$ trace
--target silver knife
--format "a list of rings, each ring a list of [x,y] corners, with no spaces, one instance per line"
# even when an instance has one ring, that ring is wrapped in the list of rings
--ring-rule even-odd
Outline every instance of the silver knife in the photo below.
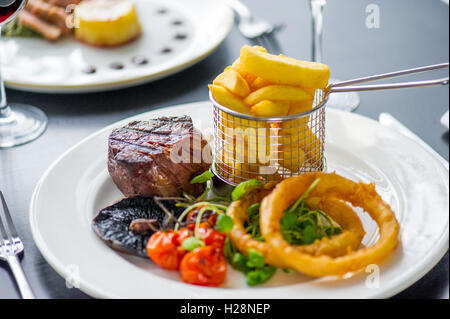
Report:
[[[395,130],[415,141],[421,146],[436,157],[444,166],[449,171],[449,162],[446,160],[426,143],[419,137],[410,130],[390,114],[388,113],[381,113],[379,116],[379,123],[385,126]]]

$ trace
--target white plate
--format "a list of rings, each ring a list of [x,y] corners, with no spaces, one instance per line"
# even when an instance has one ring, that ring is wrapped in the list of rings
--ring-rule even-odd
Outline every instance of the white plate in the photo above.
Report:
[[[439,161],[413,141],[395,132],[380,126],[377,122],[358,115],[329,109],[327,113],[327,156],[329,169],[353,179],[376,183],[377,191],[392,206],[401,225],[401,244],[389,259],[381,265],[379,289],[365,283],[369,274],[363,272],[348,279],[312,278],[296,274],[286,274],[280,271],[267,284],[254,288],[247,287],[242,274],[230,270],[223,288],[205,288],[182,283],[175,271],[166,271],[156,266],[149,260],[121,255],[104,244],[91,229],[91,221],[99,210],[122,197],[109,176],[106,168],[107,152],[107,138],[112,129],[132,120],[150,118],[162,115],[190,115],[206,135],[212,128],[212,108],[209,102],[201,102],[156,110],[130,118],[103,129],[77,144],[60,157],[48,170],[37,185],[30,207],[30,223],[35,242],[46,260],[61,276],[72,280],[78,278],[81,290],[94,297],[111,298],[355,298],[378,298],[391,296],[403,290],[419,279],[435,265],[448,249],[449,231],[448,227],[449,191],[449,174]],[[377,238],[377,227],[365,214],[362,219],[367,233],[363,243],[370,246]]]
[[[210,54],[225,38],[231,30],[234,20],[234,12],[220,1],[200,0],[135,0],[140,21],[143,27],[143,35],[131,44],[122,47],[106,49],[90,47],[70,38],[53,43],[40,39],[8,38],[3,37],[1,43],[1,58],[2,75],[7,85],[12,88],[38,92],[77,93],[91,91],[100,91],[127,87],[156,80],[182,70],[198,62]],[[138,55],[144,55],[150,63],[138,66],[132,63],[131,59]],[[87,74],[82,71],[86,66],[94,66],[97,71],[92,74]],[[121,70],[111,69],[110,64],[119,62],[126,66]],[[185,39],[174,39],[177,34],[187,35]],[[166,48],[172,49],[171,53],[161,53]],[[158,13],[161,8],[167,9],[164,14]],[[175,21],[182,21],[179,25],[174,24]]]

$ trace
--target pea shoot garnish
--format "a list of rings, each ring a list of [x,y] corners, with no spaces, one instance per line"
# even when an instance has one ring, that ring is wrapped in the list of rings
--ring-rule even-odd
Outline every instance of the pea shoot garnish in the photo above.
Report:
[[[325,237],[330,237],[341,233],[342,229],[332,221],[330,217],[320,210],[311,210],[307,205],[306,201],[309,195],[314,188],[319,183],[320,179],[316,179],[299,199],[286,210],[284,216],[280,219],[281,232],[284,238],[289,244],[298,245],[303,245],[312,244],[315,240],[319,240]]]

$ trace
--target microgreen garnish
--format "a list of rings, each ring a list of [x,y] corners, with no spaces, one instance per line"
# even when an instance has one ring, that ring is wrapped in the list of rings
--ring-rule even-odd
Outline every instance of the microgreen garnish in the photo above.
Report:
[[[252,268],[260,268],[264,267],[265,262],[265,258],[262,254],[257,251],[253,249],[249,249],[248,252],[248,256],[247,267]]]
[[[204,201],[203,202],[199,202],[191,205],[186,208],[180,215],[174,228],[175,232],[176,231],[178,230],[180,225],[183,220],[188,214],[191,211],[197,208],[202,207],[206,208],[206,210],[209,210],[217,212],[224,212],[229,208],[225,205],[224,205],[216,203],[212,203]]]
[[[195,227],[195,236],[198,240],[199,238],[199,227],[202,217],[203,213],[211,208],[206,207],[202,207],[199,211],[197,217]]]
[[[218,231],[224,233],[231,231],[234,225],[233,219],[225,214],[219,214],[217,218],[216,225]]]
[[[213,180],[214,174],[208,170],[201,174],[193,178],[190,182],[190,184],[205,183],[207,183],[207,186],[204,191],[196,200],[197,201],[201,201],[211,190],[213,186]]]
[[[330,217],[320,210],[312,210],[306,205],[306,200],[313,189],[318,183],[320,179],[316,179],[310,186],[304,194],[293,204],[286,210],[280,221],[280,229],[284,239],[290,244],[297,245],[303,245],[312,244],[315,240],[320,239],[341,233],[342,229],[334,224]]]
[[[299,205],[307,199],[310,193],[316,186],[320,181],[320,178],[319,178],[314,181],[295,203],[288,208],[287,212],[291,212],[295,211],[298,206]]]
[[[250,286],[255,286],[263,283],[267,281],[275,274],[276,270],[276,268],[272,266],[268,265],[264,266],[264,267],[257,269],[251,271],[246,274],[246,283]]]
[[[205,171],[205,172],[191,179],[190,184],[201,183],[206,183],[206,182],[211,180],[214,175],[213,173],[209,171]]]
[[[233,246],[229,237],[227,236],[224,247],[224,253],[227,260],[232,266],[235,269],[245,274],[247,284],[250,286],[258,285],[264,283],[272,277],[276,271],[275,267],[265,264],[265,258],[262,254],[255,250],[249,249],[248,253],[248,257],[241,253]]]
[[[205,246],[204,242],[201,240],[195,237],[187,237],[182,243],[182,247],[186,250],[191,251],[199,247]]]
[[[254,179],[253,179],[243,182],[236,186],[231,195],[232,199],[232,201],[236,201],[238,200],[244,195],[252,190],[261,186],[262,182],[258,180]]]
[[[252,205],[247,209],[248,221],[244,221],[244,226],[246,233],[251,234],[252,238],[259,241],[264,241],[264,238],[261,233],[260,226],[259,217],[260,203],[256,203]]]

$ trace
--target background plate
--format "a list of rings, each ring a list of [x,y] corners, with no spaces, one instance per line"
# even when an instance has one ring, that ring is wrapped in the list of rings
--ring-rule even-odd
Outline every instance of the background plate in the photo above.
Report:
[[[40,39],[8,38],[3,37],[1,43],[1,64],[4,81],[8,87],[30,91],[40,92],[77,93],[91,91],[100,91],[127,87],[156,80],[182,70],[198,62],[210,54],[228,35],[233,25],[234,19],[233,11],[219,1],[199,0],[135,0],[143,32],[142,36],[131,44],[116,48],[103,49],[88,46],[70,38],[53,43]],[[131,62],[132,58],[140,55],[146,57],[149,62],[144,65],[136,65]],[[125,67],[119,71],[110,68],[111,63],[122,63]],[[88,75],[82,71],[87,66],[96,67],[96,72]]]
[[[165,271],[148,260],[122,255],[109,248],[91,231],[91,221],[99,210],[122,197],[110,178],[106,168],[107,138],[112,129],[133,120],[150,118],[163,115],[190,115],[197,126],[206,134],[212,133],[212,107],[208,101],[171,107],[145,113],[125,120],[105,128],[82,141],[63,154],[46,172],[35,189],[30,208],[30,223],[34,239],[43,256],[56,271],[66,279],[79,280],[81,290],[94,297],[109,298],[374,298],[389,297],[401,291],[419,279],[436,264],[448,249],[448,234],[449,184],[448,171],[429,153],[413,141],[393,131],[384,128],[377,122],[358,115],[329,109],[327,113],[327,159],[329,169],[352,179],[376,183],[377,191],[392,207],[401,225],[401,243],[389,259],[380,266],[379,288],[366,284],[369,274],[363,271],[347,279],[323,278],[317,279],[297,274],[288,274],[278,271],[275,277],[264,285],[253,288],[246,287],[243,275],[230,269],[226,283],[220,288],[204,288],[185,284],[180,281],[177,272]],[[367,233],[362,243],[370,245],[378,238],[377,226],[364,214],[362,220]]]

